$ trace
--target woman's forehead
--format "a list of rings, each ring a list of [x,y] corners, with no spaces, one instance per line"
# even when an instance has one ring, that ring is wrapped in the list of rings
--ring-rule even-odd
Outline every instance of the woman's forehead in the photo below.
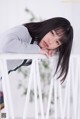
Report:
[[[55,31],[57,35],[62,36],[64,34],[64,30],[60,28],[57,28],[53,30]]]
[[[63,35],[63,32],[62,31],[58,31],[52,30],[53,34],[54,32],[56,36],[58,36],[59,39],[61,39]]]

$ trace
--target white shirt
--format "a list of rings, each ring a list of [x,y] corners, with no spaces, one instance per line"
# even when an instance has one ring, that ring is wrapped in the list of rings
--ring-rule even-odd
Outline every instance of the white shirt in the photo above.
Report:
[[[35,41],[32,45],[31,43],[30,45],[32,38],[30,35],[28,30],[25,26],[21,25],[19,26],[15,26],[17,27],[12,28],[5,32],[0,36],[0,53],[22,53],[26,54],[24,53],[28,54],[27,53],[29,54],[32,53],[30,54],[35,53],[39,53],[40,49],[40,48],[36,43]],[[21,64],[23,60],[8,60],[8,71],[15,68],[16,67],[20,64]]]
[[[30,44],[32,39],[32,38],[29,33],[27,28],[25,26],[21,25],[10,29],[2,34],[0,37],[0,53],[39,53],[40,49],[40,47],[36,44]]]

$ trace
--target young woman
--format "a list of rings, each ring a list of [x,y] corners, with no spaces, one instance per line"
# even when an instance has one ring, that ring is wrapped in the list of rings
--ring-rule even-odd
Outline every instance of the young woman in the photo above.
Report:
[[[69,66],[69,60],[72,46],[73,38],[73,29],[70,22],[65,18],[60,17],[56,17],[43,21],[39,22],[27,23],[24,24],[13,28],[4,33],[3,34],[0,38],[0,53],[34,53],[43,54],[47,56],[52,56],[55,52],[55,55],[57,51],[59,55],[58,63],[57,65],[56,72],[55,72],[56,74],[60,67],[60,74],[58,78],[62,77],[61,81],[64,81],[67,75]],[[23,65],[27,65],[26,61],[25,59],[23,62],[18,62],[22,64],[18,65],[18,67],[13,69],[14,70],[15,70],[21,66]],[[17,63],[13,63],[15,67],[17,66]],[[10,67],[9,72],[11,69]],[[29,63],[30,65],[30,62]]]
[[[69,21],[65,18],[60,17],[56,17],[54,18],[53,18],[40,22],[27,23],[13,28],[4,33],[3,34],[0,38],[0,53],[38,53],[45,54],[47,56],[51,56],[58,51],[59,53],[59,57],[57,66],[56,71],[57,72],[60,66],[60,75],[59,77],[63,76],[62,80],[65,80],[66,77],[68,72],[69,64],[69,60],[72,46],[73,38],[73,29]],[[14,65],[16,64],[17,66],[17,63],[13,63]]]

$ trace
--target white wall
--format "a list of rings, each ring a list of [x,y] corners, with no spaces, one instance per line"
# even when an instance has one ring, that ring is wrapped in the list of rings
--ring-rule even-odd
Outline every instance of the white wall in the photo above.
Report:
[[[79,14],[80,8],[80,3],[74,2],[63,2],[63,0],[0,0],[0,32],[2,32],[7,29],[11,27],[15,26],[19,24],[21,24],[28,21],[28,16],[26,12],[25,13],[25,8],[28,7],[38,18],[41,17],[43,19],[52,18],[50,17],[60,16],[68,18],[71,22],[74,28],[75,35],[73,36],[75,37],[74,40],[75,41],[73,47],[74,45],[73,52],[74,53],[80,54],[80,46],[79,48],[80,41],[80,37],[79,33],[80,29],[79,25],[80,23],[79,24],[80,18]]]
[[[27,15],[25,11],[23,10],[27,7],[32,10],[34,14],[38,17],[42,17],[44,19],[57,16],[63,16],[69,18],[71,21],[71,4],[67,4],[63,2],[62,2],[59,0],[46,0],[48,1],[44,0],[0,0],[0,24],[1,28],[0,26],[0,31],[2,31],[7,28],[8,28],[17,24],[23,23],[27,21]]]

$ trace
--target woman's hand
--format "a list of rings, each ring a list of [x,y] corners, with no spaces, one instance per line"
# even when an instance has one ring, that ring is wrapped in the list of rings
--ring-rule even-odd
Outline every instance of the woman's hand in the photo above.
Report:
[[[48,50],[48,52],[49,56],[53,56],[54,55],[56,51],[54,50]]]
[[[40,54],[44,54],[45,55],[49,58],[49,54],[47,49],[41,49],[40,52]]]
[[[41,49],[40,53],[46,55],[49,59],[49,57],[54,55],[56,51],[56,50],[43,49]]]

